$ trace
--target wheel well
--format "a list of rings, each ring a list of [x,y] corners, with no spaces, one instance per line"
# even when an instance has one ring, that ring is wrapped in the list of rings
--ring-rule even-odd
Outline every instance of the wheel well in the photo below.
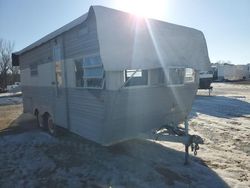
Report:
[[[47,112],[46,112],[42,115],[45,117],[49,117],[51,115]]]
[[[46,112],[43,114],[40,115],[44,117],[47,118],[51,115],[47,112]],[[37,109],[34,110],[34,115],[38,115],[39,114],[39,110]]]
[[[47,128],[48,124],[47,121],[50,116],[51,115],[47,112],[46,112],[42,115],[44,122],[44,123]]]

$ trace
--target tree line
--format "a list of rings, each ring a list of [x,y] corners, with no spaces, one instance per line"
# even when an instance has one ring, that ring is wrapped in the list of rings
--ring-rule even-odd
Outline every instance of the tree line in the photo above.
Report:
[[[5,90],[7,86],[7,85],[11,85],[15,83],[16,82],[20,82],[20,70],[18,66],[12,66],[12,60],[11,55],[14,49],[14,43],[10,41],[5,40],[0,38],[0,90]]]

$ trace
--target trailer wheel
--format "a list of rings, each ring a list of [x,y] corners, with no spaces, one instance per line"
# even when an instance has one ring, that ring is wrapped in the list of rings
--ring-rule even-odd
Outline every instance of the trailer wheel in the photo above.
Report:
[[[44,117],[41,115],[37,114],[36,116],[37,122],[37,126],[43,130],[47,129],[46,128],[45,124],[44,123]]]
[[[39,128],[39,114],[38,110],[35,110],[34,114],[36,118],[36,124]]]
[[[56,126],[53,121],[52,117],[49,115],[48,115],[46,119],[47,121],[47,125],[49,134],[53,135],[51,136],[56,136]]]
[[[44,123],[44,119],[42,115],[39,115],[39,113],[37,109],[35,112],[36,120],[36,124],[39,128],[44,129],[45,129]]]

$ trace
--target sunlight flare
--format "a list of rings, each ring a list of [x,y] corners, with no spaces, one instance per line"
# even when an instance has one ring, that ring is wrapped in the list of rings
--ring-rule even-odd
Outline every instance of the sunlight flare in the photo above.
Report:
[[[155,1],[150,0],[144,1],[146,0],[115,0],[114,2],[116,6],[125,11],[127,11],[140,17],[144,17],[155,18],[163,17],[165,14],[167,6],[167,1],[163,0],[153,0]]]

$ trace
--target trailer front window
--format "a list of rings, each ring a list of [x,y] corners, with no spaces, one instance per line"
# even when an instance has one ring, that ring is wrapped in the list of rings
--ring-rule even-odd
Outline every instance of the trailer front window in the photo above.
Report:
[[[138,70],[132,69],[134,70],[125,70],[124,73],[124,77],[125,87],[134,86],[147,85],[148,83],[148,71],[146,70],[136,69]]]
[[[184,83],[185,69],[186,68],[171,68],[169,69],[168,69],[167,73],[166,77],[167,75],[167,84],[170,85],[180,85]]]
[[[30,75],[33,76],[37,76],[38,74],[38,65],[37,64],[34,64],[30,65]]]
[[[190,68],[186,68],[185,71],[185,83],[190,82],[194,82],[195,80],[195,73],[194,69]]]

